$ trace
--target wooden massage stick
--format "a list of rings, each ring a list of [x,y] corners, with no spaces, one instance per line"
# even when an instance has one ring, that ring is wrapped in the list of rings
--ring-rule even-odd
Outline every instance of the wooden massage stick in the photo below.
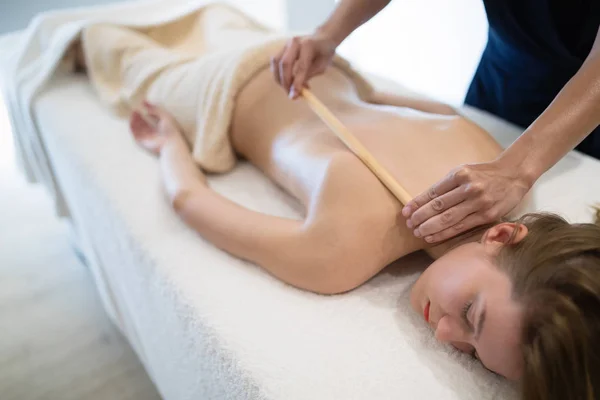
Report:
[[[305,100],[309,106],[332,131],[372,172],[403,205],[408,204],[412,198],[408,193],[391,175],[360,142],[329,110],[309,89],[303,89],[301,95]]]

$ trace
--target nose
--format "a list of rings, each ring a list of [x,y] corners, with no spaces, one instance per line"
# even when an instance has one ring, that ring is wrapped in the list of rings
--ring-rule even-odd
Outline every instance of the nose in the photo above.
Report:
[[[467,333],[461,323],[450,316],[444,315],[438,322],[436,326],[435,333],[435,338],[439,341],[445,343],[453,343],[456,347],[456,343],[468,343],[470,338],[468,332]]]

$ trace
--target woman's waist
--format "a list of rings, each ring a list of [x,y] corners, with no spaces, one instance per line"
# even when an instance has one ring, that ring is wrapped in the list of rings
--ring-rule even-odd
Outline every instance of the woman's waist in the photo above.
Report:
[[[307,102],[301,97],[294,101],[290,100],[284,88],[277,83],[269,69],[263,69],[245,85],[237,96],[234,117],[252,125],[258,124],[262,129],[267,125],[284,129],[296,125],[302,126],[305,122],[311,124],[318,120],[317,116],[310,108]],[[330,68],[324,75],[311,79],[311,91],[323,104],[336,114],[350,108],[360,107],[361,102],[352,81],[336,68]]]

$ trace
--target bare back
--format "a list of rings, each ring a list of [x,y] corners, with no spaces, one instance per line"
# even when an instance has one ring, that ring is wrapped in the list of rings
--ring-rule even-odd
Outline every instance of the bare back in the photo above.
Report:
[[[402,206],[367,168],[335,136],[315,115],[303,101],[289,101],[284,92],[273,80],[269,71],[263,71],[239,94],[232,126],[232,140],[237,151],[284,189],[302,202],[306,209],[306,224],[318,227],[333,245],[343,246],[374,262],[374,269],[381,268],[401,257],[427,246],[423,241],[414,237],[408,230],[400,213]],[[311,89],[409,192],[413,197],[444,176],[449,170],[463,163],[488,161],[500,154],[501,148],[487,132],[460,116],[441,116],[398,107],[377,105],[362,101],[355,92],[352,82],[340,72],[332,68],[326,74],[311,81]]]
[[[306,211],[303,222],[274,217],[238,207],[207,188],[197,169],[198,159],[191,156],[182,137],[193,143],[198,133],[212,131],[196,126],[204,104],[187,100],[203,98],[195,94],[190,96],[189,87],[197,87],[197,79],[203,70],[194,67],[202,54],[195,58],[151,40],[151,34],[112,26],[97,26],[97,40],[90,42],[84,33],[79,58],[80,67],[87,68],[91,49],[113,62],[98,63],[108,68],[111,76],[134,77],[123,82],[118,101],[124,94],[131,95],[126,104],[135,104],[134,97],[143,97],[166,110],[169,116],[157,111],[157,117],[177,123],[167,123],[168,132],[177,131],[175,145],[160,153],[164,182],[172,204],[183,220],[216,246],[236,256],[260,265],[281,280],[298,287],[321,293],[337,293],[349,290],[365,282],[388,264],[407,254],[427,247],[409,232],[401,215],[401,205],[378,180],[329,130],[302,101],[291,102],[266,69],[256,75],[236,96],[233,118],[229,122],[230,143],[238,155],[247,159],[286,191],[301,201]],[[461,117],[429,114],[405,108],[373,104],[399,104],[381,99],[360,99],[351,80],[335,68],[329,68],[326,74],[311,80],[311,89],[413,196],[417,194],[461,163],[493,160],[501,149],[488,134]],[[164,58],[175,62],[150,85],[131,72],[147,66],[148,59],[162,62]],[[247,28],[234,28],[225,36],[216,34],[212,48],[247,36]],[[113,42],[104,40],[107,31],[112,32]],[[132,128],[135,137],[146,133]]]

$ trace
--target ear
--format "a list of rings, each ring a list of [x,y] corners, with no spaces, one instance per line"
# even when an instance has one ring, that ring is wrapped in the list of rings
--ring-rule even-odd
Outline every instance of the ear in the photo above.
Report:
[[[487,244],[514,244],[518,243],[526,237],[528,233],[528,229],[524,224],[510,223],[501,223],[494,226],[486,231],[482,238],[482,243]]]

